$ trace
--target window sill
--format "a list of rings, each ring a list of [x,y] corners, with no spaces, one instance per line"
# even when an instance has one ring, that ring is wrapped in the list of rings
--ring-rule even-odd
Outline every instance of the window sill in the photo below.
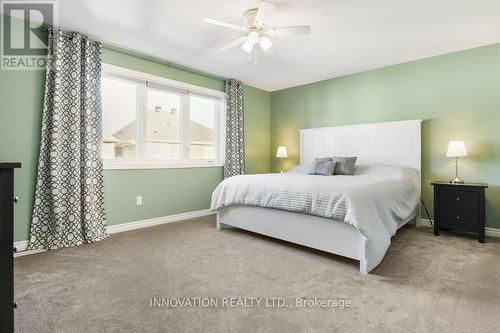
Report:
[[[222,167],[225,165],[221,162],[203,163],[157,163],[159,164],[151,163],[131,163],[127,162],[115,163],[108,163],[104,162],[103,169],[106,170],[129,170],[152,169],[171,169],[194,168],[205,168]]]

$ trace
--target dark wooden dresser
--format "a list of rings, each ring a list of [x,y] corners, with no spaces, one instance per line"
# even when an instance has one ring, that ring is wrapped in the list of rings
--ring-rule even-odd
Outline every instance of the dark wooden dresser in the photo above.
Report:
[[[488,186],[487,184],[477,183],[454,184],[447,182],[432,182],[434,189],[434,234],[439,236],[439,230],[443,229],[464,231],[471,232],[478,234],[479,242],[485,243],[485,190]]]
[[[18,200],[14,198],[14,168],[21,168],[21,164],[17,162],[6,162],[0,161],[0,333],[9,333],[14,332],[14,290],[13,257],[13,244],[14,202]]]

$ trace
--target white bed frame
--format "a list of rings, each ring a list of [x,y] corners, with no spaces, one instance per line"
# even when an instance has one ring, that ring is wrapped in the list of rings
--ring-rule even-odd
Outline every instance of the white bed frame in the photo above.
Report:
[[[421,168],[421,120],[402,121],[307,129],[300,130],[300,160],[302,165],[313,162],[315,157],[336,156],[358,156],[357,165],[382,165],[411,167],[418,171],[420,176]],[[217,228],[235,227],[339,255],[355,259],[360,261],[360,270],[361,274],[367,274],[363,260],[363,244],[362,237],[356,229],[345,222],[316,216],[274,209],[251,206],[234,205],[217,210]],[[404,222],[399,227],[414,219],[419,217],[419,206],[416,206],[413,214]]]

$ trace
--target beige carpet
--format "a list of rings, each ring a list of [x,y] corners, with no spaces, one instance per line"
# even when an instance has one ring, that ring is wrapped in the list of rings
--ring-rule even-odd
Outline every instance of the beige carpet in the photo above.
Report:
[[[358,273],[358,262],[245,232],[233,230],[216,231],[214,217],[195,220],[117,234],[99,243],[15,258],[16,297],[19,307],[16,313],[16,332],[306,332],[498,332],[500,328],[500,241],[488,238],[486,244],[480,244],[473,237],[450,234],[434,237],[430,228],[406,227],[399,231],[381,265],[371,275],[363,276]],[[213,297],[219,299],[230,297],[284,297],[286,307],[188,307],[182,308],[150,307],[153,297]],[[299,298],[348,299],[352,302],[351,308],[300,308],[295,306],[295,299]]]

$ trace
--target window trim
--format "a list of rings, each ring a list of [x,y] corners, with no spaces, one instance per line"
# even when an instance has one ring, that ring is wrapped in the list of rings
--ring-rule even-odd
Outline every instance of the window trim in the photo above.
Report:
[[[215,112],[215,154],[216,158],[212,160],[189,160],[189,144],[183,136],[187,133],[186,128],[190,123],[185,121],[181,122],[181,127],[184,126],[184,130],[180,131],[181,150],[184,149],[181,153],[180,159],[173,159],[169,160],[165,159],[152,159],[142,158],[139,156],[146,156],[145,151],[140,154],[141,144],[146,134],[143,114],[147,112],[145,100],[147,98],[141,94],[141,90],[148,91],[143,89],[138,89],[136,119],[136,133],[142,137],[137,137],[136,142],[136,159],[103,159],[103,167],[105,170],[128,169],[153,169],[176,168],[220,167],[224,166],[225,126],[225,109],[226,101],[224,92],[198,86],[146,73],[133,70],[110,64],[103,63],[101,76],[111,78],[119,79],[144,85],[153,89],[157,89],[161,86],[165,90],[189,95],[212,98],[221,101],[217,104],[220,109]],[[187,98],[188,102],[182,105],[183,111],[187,110],[184,117],[189,117],[189,98]]]

